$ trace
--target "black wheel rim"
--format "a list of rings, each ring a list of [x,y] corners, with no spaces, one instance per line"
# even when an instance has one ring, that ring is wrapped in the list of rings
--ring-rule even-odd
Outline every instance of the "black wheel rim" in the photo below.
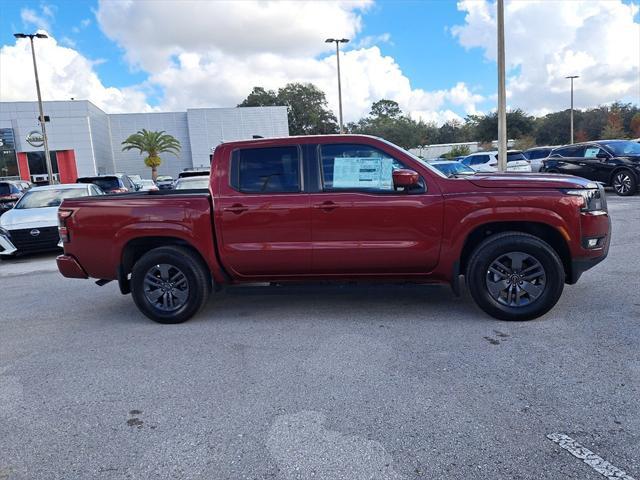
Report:
[[[510,252],[501,255],[491,262],[486,275],[486,284],[488,292],[494,300],[503,305],[510,307],[524,307],[536,301],[543,293],[546,287],[546,273],[541,263],[531,255],[523,252]]]
[[[145,275],[143,284],[145,297],[150,304],[155,308],[165,312],[169,312],[177,310],[184,306],[188,300],[189,290],[188,279],[180,269],[173,265],[169,264],[157,264],[150,268]]]
[[[620,173],[615,176],[613,186],[616,192],[620,194],[624,194],[628,193],[631,189],[632,181],[630,176],[626,173]]]

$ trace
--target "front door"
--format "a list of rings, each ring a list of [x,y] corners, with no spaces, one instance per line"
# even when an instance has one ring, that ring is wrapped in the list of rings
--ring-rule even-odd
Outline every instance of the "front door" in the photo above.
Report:
[[[303,192],[300,147],[294,146],[237,149],[231,155],[229,175],[220,180],[219,196],[215,200],[214,210],[216,218],[218,245],[225,266],[239,277],[270,277],[309,274],[311,269],[311,218],[309,204],[309,195]]]
[[[439,256],[443,209],[442,198],[435,185],[424,184],[422,189],[415,193],[394,190],[391,172],[397,168],[408,168],[387,153],[369,145],[327,144],[320,147],[321,192],[311,194],[313,250],[313,273],[323,275],[355,275],[366,274],[387,275],[429,272],[436,266]]]

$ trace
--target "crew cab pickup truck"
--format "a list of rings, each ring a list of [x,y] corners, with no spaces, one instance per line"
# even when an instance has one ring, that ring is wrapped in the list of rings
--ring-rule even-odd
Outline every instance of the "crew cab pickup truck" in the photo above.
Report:
[[[150,318],[161,323],[182,323],[203,308],[210,293],[230,284],[317,281],[393,281],[449,284],[459,293],[463,276],[473,299],[483,311],[501,320],[528,320],[544,314],[557,303],[565,283],[574,284],[582,273],[607,257],[610,240],[610,223],[603,186],[577,177],[562,175],[480,173],[449,178],[399,147],[376,137],[353,135],[330,135],[261,139],[224,143],[216,148],[211,167],[209,192],[192,190],[145,192],[65,200],[59,210],[59,229],[65,252],[56,259],[60,272],[68,278],[96,278],[99,285],[116,279],[123,294],[131,293],[138,308]]]

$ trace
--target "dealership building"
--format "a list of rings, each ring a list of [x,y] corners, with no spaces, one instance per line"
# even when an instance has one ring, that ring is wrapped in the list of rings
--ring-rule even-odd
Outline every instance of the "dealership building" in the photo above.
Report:
[[[130,135],[142,129],[157,131],[162,130],[179,140],[182,148],[177,158],[171,154],[163,154],[159,174],[175,176],[185,168],[208,166],[215,147],[223,142],[252,138],[256,136],[267,137],[288,136],[287,108],[283,106],[228,108],[201,108],[189,109],[185,112],[165,112],[108,114],[89,101],[44,101],[44,111],[48,141],[54,175],[62,183],[74,182],[80,176],[114,173],[138,174],[149,179],[151,170],[144,165],[144,157],[136,151],[123,152],[121,143]],[[37,102],[0,102],[0,177],[17,178],[38,182],[46,180],[47,175]]]

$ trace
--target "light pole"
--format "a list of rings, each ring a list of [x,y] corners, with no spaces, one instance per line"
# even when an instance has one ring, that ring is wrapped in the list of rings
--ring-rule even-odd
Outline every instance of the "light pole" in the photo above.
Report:
[[[505,73],[505,57],[504,34],[504,0],[498,0],[497,5],[497,25],[498,29],[497,36],[498,77],[498,167],[499,171],[506,171],[507,157],[507,135],[506,112],[506,96]]]
[[[564,78],[570,79],[571,91],[571,97],[570,118],[570,143],[573,144],[574,142],[574,86],[574,79],[579,78],[579,76],[576,75],[572,76],[568,76]]]
[[[15,33],[14,37],[19,38],[29,38],[30,40],[34,69],[36,85],[40,116],[39,119],[41,126],[43,138],[45,158],[49,184],[53,186],[54,182],[53,173],[50,155],[46,130],[46,124],[43,109],[37,66],[33,38],[48,38],[47,35],[40,33],[33,34]]]
[[[340,134],[344,134],[343,123],[342,103],[341,86],[340,60],[340,55],[339,44],[349,42],[349,39],[341,38],[343,39],[337,39],[329,38],[324,41],[327,43],[336,43],[337,67],[338,84],[339,106],[339,130]]]

